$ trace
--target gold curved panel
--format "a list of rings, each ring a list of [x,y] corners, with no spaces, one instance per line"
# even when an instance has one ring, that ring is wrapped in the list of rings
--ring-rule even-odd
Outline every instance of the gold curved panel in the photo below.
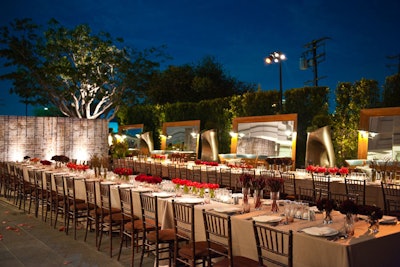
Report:
[[[336,164],[336,160],[333,147],[330,130],[330,126],[326,126],[308,134],[306,148],[306,165],[315,165],[329,167],[334,167]]]
[[[214,161],[214,162],[218,161],[218,148],[217,133],[213,130],[207,130],[201,134],[201,160],[206,161]]]

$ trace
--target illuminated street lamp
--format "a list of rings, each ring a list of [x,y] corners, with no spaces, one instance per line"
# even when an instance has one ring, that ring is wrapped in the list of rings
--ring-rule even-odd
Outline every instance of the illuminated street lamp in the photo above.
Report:
[[[283,97],[282,80],[282,61],[285,60],[286,60],[286,56],[282,52],[276,51],[277,52],[273,52],[266,58],[265,59],[265,63],[268,64],[279,63],[279,81],[280,85],[279,94],[279,111],[282,115],[282,101]]]

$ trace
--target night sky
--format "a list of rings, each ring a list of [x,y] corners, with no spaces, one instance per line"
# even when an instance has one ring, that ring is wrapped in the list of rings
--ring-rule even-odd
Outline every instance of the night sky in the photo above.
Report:
[[[324,78],[319,81],[319,85],[329,87],[333,93],[338,82],[354,82],[364,78],[377,80],[382,87],[385,77],[397,72],[398,58],[389,60],[388,56],[396,56],[400,54],[399,18],[400,2],[393,0],[346,1],[302,0],[273,1],[261,0],[243,1],[199,0],[115,0],[111,1],[95,0],[64,1],[56,0],[12,0],[2,4],[0,12],[0,26],[6,25],[15,18],[32,18],[36,23],[44,24],[51,18],[57,19],[63,26],[72,27],[81,24],[88,24],[94,32],[103,31],[109,32],[113,37],[123,37],[125,45],[140,49],[164,45],[168,46],[166,52],[173,58],[163,66],[196,63],[205,56],[214,56],[218,62],[222,64],[227,73],[241,81],[259,84],[263,90],[279,89],[279,65],[264,65],[264,58],[274,51],[281,51],[286,54],[287,60],[282,64],[284,90],[303,87],[305,82],[314,79],[311,69],[299,70],[299,57],[307,50],[304,45],[314,40],[326,37],[325,46],[316,51],[320,53],[326,52],[325,60],[318,65],[319,76]],[[2,81],[0,85],[2,92],[0,104],[0,115],[25,115],[25,106],[19,103],[18,97],[8,95],[10,83]],[[5,73],[4,68],[0,66],[0,73]],[[28,114],[33,111],[30,107]]]

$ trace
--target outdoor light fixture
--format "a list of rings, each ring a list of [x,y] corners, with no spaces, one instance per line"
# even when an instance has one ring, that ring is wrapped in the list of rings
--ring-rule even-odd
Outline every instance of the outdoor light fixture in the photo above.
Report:
[[[280,52],[274,52],[270,54],[265,60],[265,61],[267,64],[278,63],[281,61],[286,59],[286,58],[285,54],[284,54]]]
[[[198,135],[198,133],[194,131],[192,132],[191,133],[192,138],[196,138]]]
[[[364,130],[358,130],[359,133],[361,138],[368,138],[368,132]]]
[[[375,132],[369,132],[368,135],[370,139],[372,139],[379,134]]]
[[[236,133],[232,131],[229,133],[231,137],[237,138],[241,138],[245,136],[245,134],[243,133]]]
[[[279,80],[280,84],[279,93],[279,111],[282,115],[282,101],[283,97],[282,80],[282,66],[281,62],[284,60],[286,60],[286,55],[279,51],[276,51],[276,52],[269,53],[271,54],[266,58],[265,57],[265,62],[266,64],[279,63]]]
[[[159,136],[166,139],[169,139],[173,137],[170,135],[167,136],[162,134]]]

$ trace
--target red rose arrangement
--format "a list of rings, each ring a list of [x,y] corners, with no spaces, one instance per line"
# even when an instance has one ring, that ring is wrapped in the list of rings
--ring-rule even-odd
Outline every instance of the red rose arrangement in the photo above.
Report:
[[[250,174],[246,173],[242,173],[244,174],[241,174],[239,178],[239,182],[243,188],[248,188],[252,187],[253,179],[254,181],[254,176]]]
[[[70,169],[72,170],[81,171],[87,171],[85,170],[89,169],[89,166],[87,165],[81,164],[77,164],[70,162],[68,162],[66,166]]]
[[[348,168],[344,167],[342,167],[339,169],[339,173],[342,175],[347,175],[349,172]]]
[[[39,162],[43,165],[47,165],[47,166],[52,164],[50,161],[46,160],[42,160]]]
[[[126,176],[131,175],[133,174],[133,170],[130,168],[115,168],[113,172],[118,175],[122,176]]]
[[[277,177],[272,177],[274,178],[267,178],[267,186],[270,188],[271,192],[279,192],[284,182],[285,181],[281,178]]]
[[[162,182],[162,178],[158,176],[154,176],[142,174],[140,174],[135,177],[135,181],[141,182],[145,182],[151,184],[158,184]]]

